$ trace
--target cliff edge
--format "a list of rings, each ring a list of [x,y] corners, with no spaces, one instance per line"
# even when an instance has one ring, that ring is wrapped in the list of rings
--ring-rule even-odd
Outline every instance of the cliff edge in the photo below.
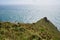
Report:
[[[17,24],[9,22],[0,22],[0,40],[60,40],[60,33],[57,29],[54,24],[47,19],[47,17],[45,17],[35,23],[30,24],[26,23],[28,24],[22,23],[17,23]]]

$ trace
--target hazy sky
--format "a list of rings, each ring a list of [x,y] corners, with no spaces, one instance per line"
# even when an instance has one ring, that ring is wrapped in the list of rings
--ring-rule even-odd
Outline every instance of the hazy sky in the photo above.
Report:
[[[0,0],[0,4],[3,5],[1,4],[5,5],[14,4],[27,4],[38,5],[60,5],[60,0]]]

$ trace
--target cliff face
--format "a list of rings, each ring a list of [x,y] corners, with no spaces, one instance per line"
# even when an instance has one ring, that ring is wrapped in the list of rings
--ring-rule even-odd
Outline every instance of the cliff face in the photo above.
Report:
[[[54,25],[45,17],[35,23],[29,24],[21,23],[13,24],[15,23],[5,22],[0,22],[0,40],[60,40],[60,33]]]

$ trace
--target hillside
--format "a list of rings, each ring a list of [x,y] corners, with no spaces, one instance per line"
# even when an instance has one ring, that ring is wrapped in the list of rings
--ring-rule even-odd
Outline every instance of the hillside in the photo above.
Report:
[[[0,22],[0,40],[60,40],[60,33],[55,26],[56,25],[51,24],[53,23],[51,22],[45,17],[35,23],[30,24],[28,23],[19,23],[15,24],[17,23],[5,22]]]

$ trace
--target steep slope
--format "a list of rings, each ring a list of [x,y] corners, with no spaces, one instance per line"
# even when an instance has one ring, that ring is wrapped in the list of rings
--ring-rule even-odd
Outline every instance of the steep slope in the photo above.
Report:
[[[57,28],[53,23],[52,25],[52,21],[51,23],[47,18],[48,17],[44,17],[44,18],[37,22],[36,25],[39,25],[40,27],[44,27],[43,28],[47,33],[51,34],[52,38],[55,40],[60,40],[60,35],[59,37],[60,33]]]
[[[60,33],[54,25],[45,17],[44,18],[40,20],[35,23],[30,24],[26,23],[28,24],[22,23],[16,23],[18,24],[7,22],[0,22],[0,40],[60,40]]]

